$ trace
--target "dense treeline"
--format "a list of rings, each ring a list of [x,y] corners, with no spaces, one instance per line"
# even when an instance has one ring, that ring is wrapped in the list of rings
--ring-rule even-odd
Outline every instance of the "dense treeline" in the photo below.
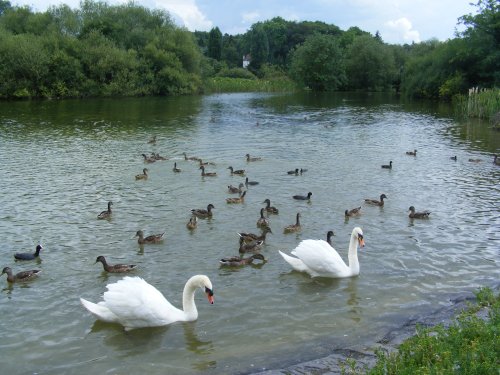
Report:
[[[175,25],[167,12],[145,8],[132,3],[116,6],[90,0],[83,0],[77,10],[64,5],[49,8],[46,12],[37,13],[26,7],[13,7],[7,0],[0,0],[0,98],[115,96],[124,95],[168,95],[200,92],[215,87],[213,82],[223,82],[226,89],[231,90],[231,78],[244,90],[245,82],[266,82],[251,87],[277,87],[290,88],[290,78],[300,87],[318,91],[333,90],[394,91],[413,97],[448,99],[458,93],[464,93],[470,87],[498,87],[500,82],[500,4],[495,0],[478,0],[477,15],[464,15],[458,21],[466,26],[466,31],[445,42],[433,40],[411,45],[392,45],[385,43],[378,33],[374,36],[355,27],[344,31],[322,22],[291,22],[278,17],[254,24],[246,34],[234,35],[223,34],[216,26],[209,32],[190,32]],[[246,70],[242,68],[242,56],[250,56],[250,64]]]

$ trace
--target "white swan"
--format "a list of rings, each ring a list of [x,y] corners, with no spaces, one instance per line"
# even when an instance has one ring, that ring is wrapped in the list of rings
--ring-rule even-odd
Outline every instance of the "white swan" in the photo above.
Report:
[[[279,252],[286,262],[290,264],[296,271],[308,273],[312,277],[319,277],[342,278],[355,276],[359,274],[360,270],[357,254],[357,246],[364,247],[363,233],[360,227],[355,227],[352,231],[348,253],[349,265],[346,265],[335,249],[323,240],[304,240],[291,252],[295,257],[290,256],[280,251]]]
[[[103,296],[104,300],[96,304],[80,298],[82,305],[99,320],[112,323],[118,323],[124,326],[126,330],[144,327],[154,327],[167,325],[179,321],[193,321],[197,319],[198,313],[194,300],[194,295],[197,288],[203,289],[207,296],[210,303],[213,304],[213,290],[211,282],[206,275],[195,275],[186,282],[183,293],[183,310],[176,308],[154,287],[139,277],[126,277],[115,283],[107,284],[107,290]]]

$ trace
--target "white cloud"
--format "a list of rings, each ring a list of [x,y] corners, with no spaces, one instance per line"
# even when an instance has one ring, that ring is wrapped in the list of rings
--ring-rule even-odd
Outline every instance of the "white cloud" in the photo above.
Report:
[[[260,17],[260,13],[256,11],[251,12],[243,13],[242,16],[243,23],[253,23]]]
[[[418,31],[412,29],[412,24],[407,18],[403,17],[394,21],[392,20],[385,23],[391,33],[395,34],[395,39],[402,39],[405,43],[409,43],[413,42],[418,43],[420,42],[420,35]]]
[[[201,12],[196,4],[195,0],[157,0],[155,5],[159,8],[163,8],[170,12],[181,20],[186,28],[191,31],[209,31],[213,26],[212,21],[208,20],[205,15]]]

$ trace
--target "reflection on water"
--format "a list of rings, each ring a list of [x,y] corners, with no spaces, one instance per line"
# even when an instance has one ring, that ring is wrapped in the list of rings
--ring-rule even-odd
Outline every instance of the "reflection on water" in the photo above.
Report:
[[[431,311],[446,303],[449,297],[498,281],[500,167],[493,165],[493,153],[499,153],[500,136],[483,123],[458,123],[450,118],[447,106],[424,103],[403,103],[390,96],[337,93],[303,95],[229,94],[198,97],[0,103],[0,228],[5,242],[0,251],[0,264],[17,270],[42,268],[42,276],[30,283],[8,285],[3,276],[0,295],[2,371],[14,373],[146,373],[150,374],[239,373],[275,367],[328,354],[329,350],[372,341],[409,318]],[[208,304],[199,291],[195,297],[199,315],[198,322],[125,332],[121,326],[97,322],[80,305],[79,296],[98,302],[109,284],[123,276],[104,273],[94,259],[101,254],[116,263],[138,264],[133,274],[156,286],[174,306],[181,307],[184,283],[193,274],[208,274],[214,286],[215,305]],[[277,251],[290,252],[303,238],[324,239],[328,230],[334,230],[333,245],[346,260],[350,234],[354,226],[362,227],[367,245],[359,251],[360,277],[341,280],[315,279],[291,270]],[[281,213],[269,216],[272,232],[262,250],[266,263],[236,268],[219,268],[220,258],[238,255],[238,232],[253,232],[266,197]],[[228,172],[229,166],[247,171],[247,177],[261,184],[249,187],[243,204],[226,205],[227,187],[245,180]],[[213,219],[199,221],[195,231],[185,229],[192,208],[205,208],[210,202],[215,206]],[[13,253],[33,249],[39,243],[44,246],[43,262],[13,262]],[[209,167],[218,177],[201,178],[198,162],[184,160],[183,152],[217,163]],[[138,245],[135,234],[141,228],[146,234],[166,232],[164,242],[156,245]],[[409,220],[407,207],[433,211],[429,220]],[[302,232],[283,235],[284,226],[294,223],[297,212],[301,213]],[[389,196],[383,208],[364,205],[364,198],[377,198],[383,193]],[[112,220],[95,219],[109,201],[113,201]],[[168,160],[145,164],[141,153],[166,155]],[[150,176],[147,181],[135,181],[135,175],[147,166]],[[344,211],[362,205],[359,217],[345,218]],[[292,195],[313,192],[310,202],[294,201]],[[299,167],[308,171],[292,177],[285,172]],[[246,153],[263,159],[247,164]],[[406,156],[405,151],[418,149],[417,157]],[[392,159],[392,171],[379,168]],[[468,158],[484,160],[480,163],[468,163]],[[182,172],[171,171],[175,162]],[[147,141],[157,135],[156,145]]]

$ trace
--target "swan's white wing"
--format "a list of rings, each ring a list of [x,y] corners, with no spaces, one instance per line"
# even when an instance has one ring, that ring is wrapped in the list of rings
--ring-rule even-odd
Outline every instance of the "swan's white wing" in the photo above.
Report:
[[[137,277],[126,277],[113,284],[107,284],[108,291],[103,294],[104,302],[100,302],[117,316],[119,322],[127,328],[132,328],[158,326],[166,325],[179,320],[185,320],[185,315],[183,311],[178,309],[165,299],[161,292],[141,278]]]
[[[280,255],[284,258],[285,261],[291,265],[294,270],[301,272],[305,272],[310,273],[311,271],[301,260],[295,257],[292,257],[280,251],[279,250]]]
[[[345,263],[335,249],[334,249],[324,240],[309,240],[300,241],[300,243],[292,252],[292,254],[298,257],[304,264],[308,268],[313,271],[312,276],[343,277],[349,276],[351,273],[350,269]]]

